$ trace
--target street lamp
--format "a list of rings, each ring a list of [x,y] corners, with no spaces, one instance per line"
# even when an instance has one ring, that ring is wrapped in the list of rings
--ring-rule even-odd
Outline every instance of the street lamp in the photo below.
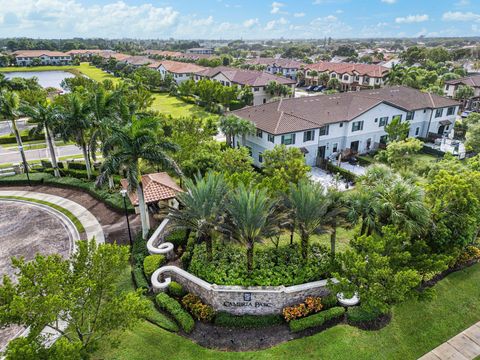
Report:
[[[32,186],[31,183],[29,175],[28,166],[28,164],[25,155],[23,151],[23,146],[21,145],[19,146],[18,146],[22,159],[23,164],[25,173],[26,173],[28,184],[30,186]]]
[[[123,189],[119,191],[120,192],[123,198],[125,214],[127,225],[129,238],[130,250],[131,251],[133,246],[133,242],[132,239],[130,226],[128,214],[126,199],[127,194],[127,190]]]

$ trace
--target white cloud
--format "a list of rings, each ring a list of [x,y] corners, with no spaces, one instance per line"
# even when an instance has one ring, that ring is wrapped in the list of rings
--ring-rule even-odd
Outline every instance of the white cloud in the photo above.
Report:
[[[273,2],[271,5],[271,9],[270,13],[275,14],[283,13],[281,11],[281,8],[285,6],[285,4],[280,2]]]
[[[471,12],[459,12],[461,11],[454,12],[451,11],[444,13],[442,17],[442,20],[447,21],[460,21],[464,22],[473,21],[479,21],[480,23],[480,14],[478,14]]]
[[[281,27],[281,25],[285,25],[289,23],[284,17],[279,18],[281,19],[269,21],[266,25],[264,30],[269,31],[275,30],[279,30]]]
[[[253,19],[252,17],[252,19],[248,19],[243,22],[243,26],[247,28],[250,28],[254,26],[259,24],[259,22],[258,18]]]
[[[393,4],[396,3],[397,0],[381,0],[381,2],[389,4]]]
[[[293,16],[297,18],[304,17],[306,14],[303,12],[297,12],[299,13],[294,13]]]
[[[470,0],[461,0],[454,4],[455,6],[460,7],[469,6],[470,4]]]
[[[429,15],[425,14],[421,15],[409,15],[405,17],[397,17],[394,21],[398,24],[400,24],[417,23],[424,22],[429,20]]]

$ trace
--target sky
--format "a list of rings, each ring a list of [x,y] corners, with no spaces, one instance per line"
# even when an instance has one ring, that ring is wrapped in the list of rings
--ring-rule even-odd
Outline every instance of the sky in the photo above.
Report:
[[[342,38],[443,36],[480,36],[480,0],[281,0],[277,1],[255,0],[26,0],[0,0],[0,37],[67,38],[78,37],[133,38],[164,39],[257,39],[286,38],[291,39],[332,37]]]

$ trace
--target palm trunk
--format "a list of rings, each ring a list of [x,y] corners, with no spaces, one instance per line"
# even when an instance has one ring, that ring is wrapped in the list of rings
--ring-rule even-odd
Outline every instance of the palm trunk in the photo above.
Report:
[[[294,237],[295,225],[292,225],[291,229],[290,238],[290,246],[294,245],[293,244]]]
[[[141,185],[139,183],[137,186],[137,194],[139,205],[140,214],[142,227],[142,235],[143,239],[147,239],[149,229],[149,225],[147,222],[146,215],[147,217],[146,210],[146,206]]]
[[[108,181],[109,189],[113,189],[114,185],[114,183],[113,176],[111,175],[108,176]]]
[[[251,274],[253,270],[253,261],[254,251],[254,247],[253,243],[247,245],[247,270],[249,274]]]
[[[331,250],[331,254],[332,260],[335,258],[336,246],[336,237],[337,233],[336,224],[336,220],[333,225],[333,227],[332,231],[330,235]]]
[[[364,235],[366,231],[366,222],[364,218],[362,221],[361,232],[360,230],[360,235]]]
[[[304,231],[302,231],[301,236],[301,246],[302,256],[304,260],[306,260],[308,256],[308,246],[309,238],[308,234]]]
[[[13,119],[11,120],[12,124],[12,128],[16,138],[17,143],[22,160],[24,163],[25,171],[27,171],[29,170],[25,167],[29,166],[27,164],[25,153],[23,147],[23,143],[20,134],[16,125],[16,121]]]
[[[46,125],[45,128],[45,134],[48,144],[50,155],[55,177],[60,177],[60,173],[55,152],[54,145],[49,129]]]
[[[87,173],[87,178],[90,180],[92,174],[91,171],[90,161],[87,149],[85,142],[82,142],[81,146],[83,155],[85,161]]]

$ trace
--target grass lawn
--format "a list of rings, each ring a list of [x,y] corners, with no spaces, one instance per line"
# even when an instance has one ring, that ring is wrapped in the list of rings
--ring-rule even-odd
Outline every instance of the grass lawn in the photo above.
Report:
[[[412,300],[394,308],[392,322],[381,331],[364,331],[345,325],[336,326],[313,336],[288,342],[263,351],[239,353],[216,351],[205,349],[187,339],[163,330],[147,322],[142,322],[133,330],[121,335],[119,344],[114,348],[109,347],[106,342],[102,343],[98,351],[93,355],[93,359],[141,360],[158,359],[253,359],[257,360],[266,359],[398,359],[416,359],[480,320],[480,286],[480,263],[467,269],[450,275],[435,286],[437,296],[433,300],[420,302]]]
[[[187,103],[175,97],[164,93],[160,94],[155,92],[154,97],[154,101],[151,108],[165,114],[170,115],[175,118],[190,116],[197,116],[201,117],[212,116],[217,116],[206,111],[202,108],[196,105]]]

